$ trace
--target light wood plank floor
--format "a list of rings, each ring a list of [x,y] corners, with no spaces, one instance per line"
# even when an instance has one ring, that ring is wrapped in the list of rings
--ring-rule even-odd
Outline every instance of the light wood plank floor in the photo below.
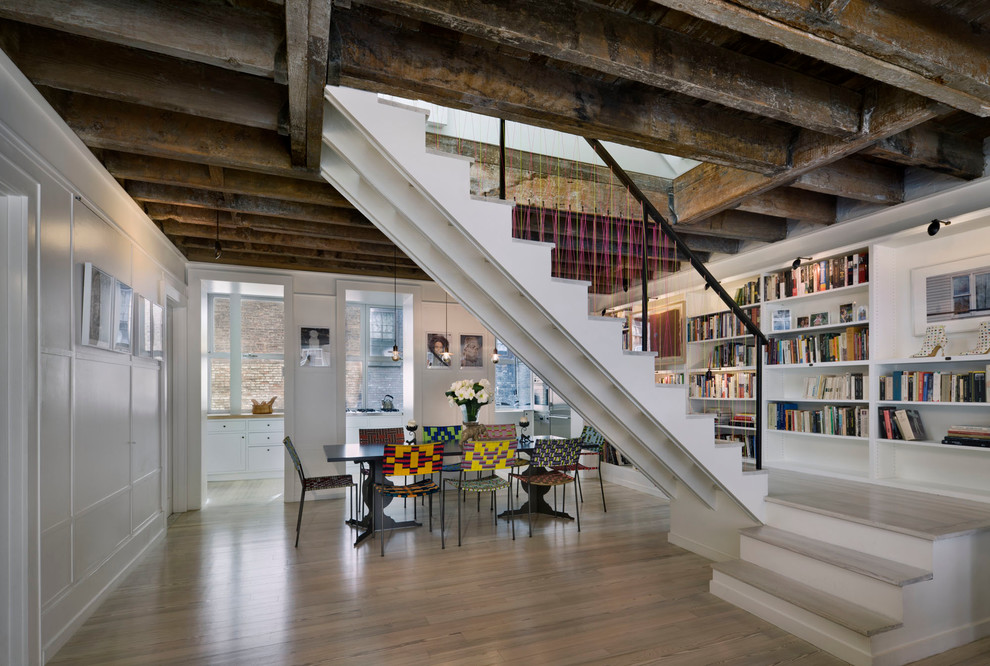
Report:
[[[380,558],[377,539],[353,548],[353,530],[342,524],[347,505],[342,501],[307,502],[299,549],[292,547],[297,505],[267,501],[262,493],[255,502],[237,505],[211,501],[206,510],[179,515],[163,541],[155,546],[50,663],[55,664],[434,664],[457,663],[733,665],[798,664],[802,666],[828,666],[843,662],[708,593],[709,561],[667,543],[668,509],[664,501],[610,484],[607,515],[588,497],[579,535],[573,523],[543,517],[529,540],[524,520],[517,521],[517,541],[511,541],[506,521],[493,528],[488,510],[468,511],[464,547],[456,547],[456,538],[441,552],[439,534],[422,528],[387,534],[387,556]],[[921,662],[927,666],[958,666],[990,663],[990,640]],[[394,503],[388,512],[401,519],[404,511]]]

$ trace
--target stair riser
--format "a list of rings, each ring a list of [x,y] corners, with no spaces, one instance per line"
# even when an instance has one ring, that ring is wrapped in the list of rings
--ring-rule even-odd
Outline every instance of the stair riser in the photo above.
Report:
[[[766,524],[804,536],[928,570],[932,570],[932,542],[927,540],[871,526],[840,519],[795,507],[787,506],[771,501],[766,501]]]
[[[781,575],[900,621],[903,616],[903,597],[901,588],[849,570],[743,535],[740,544],[740,558]]]
[[[719,572],[715,572],[710,585],[710,593],[747,611],[779,627],[856,666],[871,666],[873,662],[870,657],[871,640],[846,628]]]

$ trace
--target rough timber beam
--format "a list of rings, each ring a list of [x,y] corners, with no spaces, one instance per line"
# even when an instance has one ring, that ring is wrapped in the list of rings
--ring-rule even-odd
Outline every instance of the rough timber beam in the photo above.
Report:
[[[824,193],[877,204],[893,205],[904,201],[904,178],[903,169],[878,164],[852,158],[847,158],[805,173],[792,183],[792,187],[813,192]]]
[[[18,0],[0,3],[0,17],[164,54],[277,80],[276,52],[282,40],[281,25],[274,15],[245,10],[228,4],[191,0],[180,2],[165,0],[128,1],[124,0]]]
[[[674,228],[678,234],[683,232],[701,235],[711,235],[727,238],[773,242],[784,239],[787,234],[787,226],[786,221],[779,218],[734,210],[729,210],[707,218],[699,222],[689,223],[678,223]]]
[[[861,96],[853,90],[828,83],[690,37],[590,3],[568,0],[550,3],[543,0],[526,0],[510,3],[494,3],[477,0],[364,0],[364,4],[505,45],[522,48],[553,59],[702,99],[824,133],[850,136],[860,130]]]
[[[708,107],[694,105],[667,97],[656,90],[636,83],[612,84],[556,69],[544,62],[537,66],[527,60],[498,54],[489,48],[445,41],[435,36],[405,32],[354,9],[334,11],[329,83],[416,98],[471,111],[652,150],[767,173],[781,172],[789,162],[788,148],[793,138],[793,132]]]
[[[807,0],[652,0],[659,4],[728,28],[781,45],[789,49],[980,116],[990,116],[990,72],[985,66],[990,46],[987,31],[974,31],[971,26],[949,13],[913,0],[844,0],[840,2],[811,2]]]
[[[285,0],[285,21],[289,98],[289,110],[290,142],[293,164],[318,169],[321,144],[323,90],[326,80],[330,10],[330,0]]]
[[[209,166],[201,164],[106,150],[102,152],[100,159],[108,171],[118,179],[219,191],[227,193],[273,198],[296,202],[351,209],[351,204],[329,184],[270,175],[236,169]]]
[[[107,149],[254,171],[321,182],[318,173],[292,167],[285,141],[274,131],[246,127],[132,104],[101,99],[82,94],[46,89],[41,90],[57,112],[86,145],[92,148]]]
[[[285,87],[266,79],[185,60],[49,30],[3,21],[0,25],[0,43],[33,84],[149,106],[262,129],[277,130],[279,110],[285,101]]]
[[[826,225],[834,223],[836,218],[836,197],[797,190],[786,187],[779,187],[773,190],[746,198],[737,206],[735,210],[797,220],[808,223]]]
[[[348,274],[381,276],[391,278],[393,274],[391,262],[363,263],[330,258],[296,257],[258,252],[237,251],[224,249],[222,256],[219,260],[214,258],[214,251],[211,243],[206,247],[198,247],[178,244],[179,249],[190,261],[296,270],[304,270]],[[415,271],[399,270],[396,275],[402,279],[428,280],[426,273],[420,270]]]
[[[960,137],[937,132],[929,127],[916,127],[877,142],[860,153],[873,156],[908,166],[919,166],[966,179],[978,178],[984,176],[984,159],[982,145],[978,142],[964,140]]]
[[[700,220],[719,212],[735,207],[748,197],[765,192],[788,183],[798,177],[855,153],[876,141],[906,130],[937,116],[940,110],[939,105],[911,93],[880,86],[870,97],[874,101],[865,115],[870,119],[868,131],[857,139],[843,140],[812,133],[803,133],[795,143],[793,167],[786,173],[766,176],[734,168],[711,164],[702,164],[675,179],[673,188],[674,204],[673,208],[679,222]]]

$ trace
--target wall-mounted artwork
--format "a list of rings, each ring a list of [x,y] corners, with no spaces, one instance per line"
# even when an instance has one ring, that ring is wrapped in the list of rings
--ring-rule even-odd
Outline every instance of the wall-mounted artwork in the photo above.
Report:
[[[144,297],[139,294],[135,296],[136,306],[136,313],[133,338],[134,355],[142,357],[151,357],[152,334],[151,330],[152,320],[151,307],[152,303]]]
[[[165,315],[163,306],[153,303],[151,307],[152,315],[152,331],[151,354],[154,359],[162,360],[164,356],[164,335]]]
[[[451,337],[449,333],[432,332],[427,334],[427,344],[426,367],[431,369],[446,368],[450,367],[450,362],[443,360],[442,356],[443,352],[450,350],[449,341]]]
[[[483,347],[483,336],[479,334],[460,335],[460,368],[480,368],[484,366]]]
[[[118,280],[115,284],[114,295],[114,319],[113,350],[125,353],[131,353],[132,347],[133,293],[132,288]]]
[[[328,327],[321,327],[303,326],[300,330],[300,366],[307,367],[329,367],[331,356],[330,331]]]
[[[650,349],[657,352],[659,361],[670,363],[684,362],[685,356],[685,301],[678,301],[657,309],[651,308],[648,321],[649,325]]]
[[[113,342],[113,322],[114,278],[88,262],[84,264],[81,343],[85,345],[111,350]]]
[[[977,329],[981,320],[985,321],[990,315],[990,261],[984,255],[947,263],[919,268],[911,270],[914,330],[916,335],[921,335],[930,324],[943,324],[949,332]]]

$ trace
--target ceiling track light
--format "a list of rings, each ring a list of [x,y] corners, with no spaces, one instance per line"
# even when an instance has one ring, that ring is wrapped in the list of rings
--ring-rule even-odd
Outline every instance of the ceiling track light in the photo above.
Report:
[[[217,212],[216,219],[216,238],[214,247],[215,253],[215,259],[220,259],[222,255],[222,248],[220,240],[219,212]]]
[[[813,257],[803,257],[799,256],[791,263],[791,267],[795,270],[798,269],[801,264],[802,260],[807,261],[811,261]]]
[[[927,228],[927,233],[931,236],[935,236],[938,232],[943,224],[948,226],[952,222],[948,220],[941,220],[936,218],[931,221]]]

